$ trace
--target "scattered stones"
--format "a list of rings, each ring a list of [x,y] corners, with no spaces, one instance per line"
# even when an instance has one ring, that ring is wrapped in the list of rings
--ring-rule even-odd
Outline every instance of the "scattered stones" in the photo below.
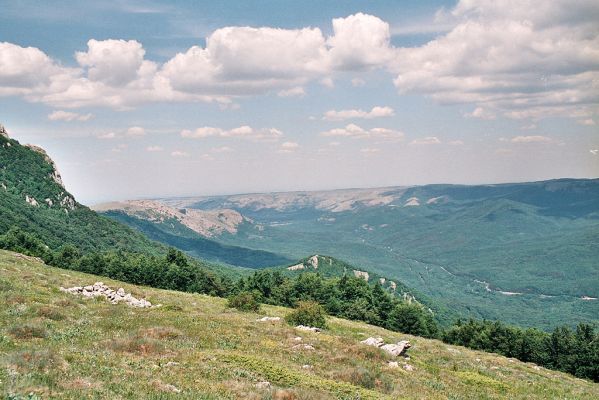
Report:
[[[388,367],[393,369],[398,368],[399,368],[399,363],[396,361],[389,361],[387,365]]]
[[[296,329],[306,331],[310,331],[315,333],[319,333],[323,331],[319,328],[315,327],[311,327],[302,325],[298,325],[297,327],[296,325]]]
[[[541,367],[537,365],[536,365],[532,367],[534,368],[533,369],[537,370],[538,371],[542,370],[541,369]]]
[[[413,371],[414,369],[414,367],[412,365],[408,364],[404,364],[403,367],[406,371]]]
[[[171,367],[179,365],[179,363],[174,361],[170,361],[165,364],[165,367]]]
[[[395,344],[385,344],[382,338],[369,337],[369,338],[360,342],[360,343],[379,348],[385,351],[395,357],[402,355],[412,346],[409,341],[405,340],[398,342]]]
[[[313,368],[312,365],[311,365],[306,364],[301,367],[301,368],[305,370],[311,370]]]
[[[281,320],[281,318],[279,317],[272,317],[267,316],[257,319],[258,322],[270,322],[268,321],[276,322]]]
[[[271,383],[267,381],[261,381],[255,384],[255,386],[256,388],[261,389],[268,389],[271,387]]]
[[[129,293],[126,293],[123,288],[119,288],[116,292],[102,282],[96,282],[95,284],[83,287],[79,286],[68,288],[60,287],[60,290],[64,292],[82,296],[87,298],[100,297],[104,297],[109,300],[112,304],[116,304],[120,302],[123,302],[132,307],[145,308],[149,308],[153,305],[148,301],[144,299],[138,299],[134,297]]]
[[[179,393],[182,391],[179,389],[171,384],[163,384],[161,388],[162,388],[162,390],[169,392]]]
[[[302,337],[297,336],[297,338],[296,336],[293,340],[296,342],[301,342],[303,340]]]

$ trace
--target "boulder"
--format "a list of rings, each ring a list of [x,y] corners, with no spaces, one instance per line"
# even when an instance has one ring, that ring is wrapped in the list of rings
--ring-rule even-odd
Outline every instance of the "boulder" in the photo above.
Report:
[[[401,341],[396,344],[386,344],[380,347],[383,350],[395,357],[402,355],[406,351],[411,347],[410,341]]]
[[[360,342],[360,343],[365,344],[369,346],[380,347],[384,345],[384,341],[383,339],[379,337],[378,338],[372,337],[370,337],[366,339]]]
[[[270,321],[275,322],[279,321],[282,319],[279,317],[272,317],[267,316],[257,319],[258,322],[266,322]]]
[[[296,329],[306,331],[310,331],[315,333],[319,333],[322,331],[321,329],[316,327],[312,327],[300,325],[296,326]]]

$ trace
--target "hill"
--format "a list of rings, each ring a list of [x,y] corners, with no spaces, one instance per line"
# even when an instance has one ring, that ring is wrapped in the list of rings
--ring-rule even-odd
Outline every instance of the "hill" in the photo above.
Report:
[[[280,322],[258,322],[259,314],[242,313],[226,308],[224,299],[141,287],[102,279],[111,288],[121,287],[138,298],[145,298],[161,307],[133,308],[123,304],[114,305],[102,299],[86,299],[62,292],[57,288],[91,284],[101,279],[95,276],[46,266],[34,259],[0,250],[0,393],[7,398],[49,398],[66,399],[95,398],[175,398],[192,399],[255,398],[291,399],[319,398],[406,399],[487,398],[537,399],[554,398],[587,399],[599,397],[599,385],[519,361],[386,330],[360,323],[330,317],[328,329],[319,334],[301,331]],[[358,343],[369,336],[379,336],[389,343],[408,338],[412,344],[409,360],[399,359],[399,368],[389,367],[390,356],[381,350]],[[279,307],[263,306],[264,314],[283,317],[289,310]]]
[[[42,148],[30,145],[21,145],[17,140],[11,139],[2,125],[0,127],[0,236],[16,228],[38,239],[53,252],[69,245],[73,246],[81,253],[125,251],[150,255],[164,255],[167,251],[167,247],[154,240],[159,240],[168,245],[168,233],[150,229],[143,229],[144,220],[140,222],[138,227],[141,232],[115,220],[101,215],[79,203],[71,193],[65,188],[56,165]],[[202,264],[206,267],[233,276],[246,273],[244,269],[229,266],[246,264],[252,267],[259,261],[265,265],[275,265],[287,262],[286,258],[263,251],[256,251],[231,245],[223,245],[199,236],[193,237],[185,236],[182,231],[178,231],[178,236],[173,236],[173,242],[194,257],[210,260],[220,265]]]
[[[158,199],[160,203],[173,208],[211,212],[226,209],[239,213],[243,219],[234,232],[212,234],[211,239],[226,244],[259,249],[297,259],[309,254],[331,254],[369,271],[396,280],[464,315],[550,329],[561,324],[573,325],[582,321],[597,322],[599,313],[599,223],[599,179],[561,179],[541,182],[488,185],[434,185],[309,192],[274,193]]]

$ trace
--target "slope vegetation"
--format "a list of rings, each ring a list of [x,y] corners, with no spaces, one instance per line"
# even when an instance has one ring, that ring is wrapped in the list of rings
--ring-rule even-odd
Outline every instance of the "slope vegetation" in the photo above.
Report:
[[[121,304],[114,305],[102,299],[84,299],[61,291],[57,288],[91,284],[101,279],[95,276],[46,266],[37,260],[0,250],[0,393],[8,398],[50,398],[69,399],[92,398],[263,399],[333,399],[337,398],[386,399],[446,399],[487,398],[538,399],[553,398],[586,399],[599,397],[599,385],[511,359],[388,331],[361,323],[331,318],[328,329],[319,334],[301,331],[280,322],[257,322],[261,315],[228,310],[223,299],[135,286],[102,279],[112,289],[122,287],[137,298],[145,298],[162,307],[140,309]],[[399,368],[389,368],[390,356],[380,350],[358,343],[369,336],[381,336],[387,343],[407,339],[411,341],[410,360],[399,359]],[[289,310],[265,305],[264,312],[271,316],[284,316]]]

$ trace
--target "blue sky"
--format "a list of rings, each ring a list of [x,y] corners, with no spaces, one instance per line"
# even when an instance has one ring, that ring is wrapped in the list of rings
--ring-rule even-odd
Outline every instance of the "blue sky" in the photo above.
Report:
[[[56,161],[69,189],[85,203],[127,198],[439,183],[485,183],[599,176],[599,27],[599,7],[595,1],[549,2],[468,0],[459,2],[298,2],[294,1],[216,2],[179,1],[175,2],[68,2],[0,1],[0,120],[15,139],[44,146]]]

